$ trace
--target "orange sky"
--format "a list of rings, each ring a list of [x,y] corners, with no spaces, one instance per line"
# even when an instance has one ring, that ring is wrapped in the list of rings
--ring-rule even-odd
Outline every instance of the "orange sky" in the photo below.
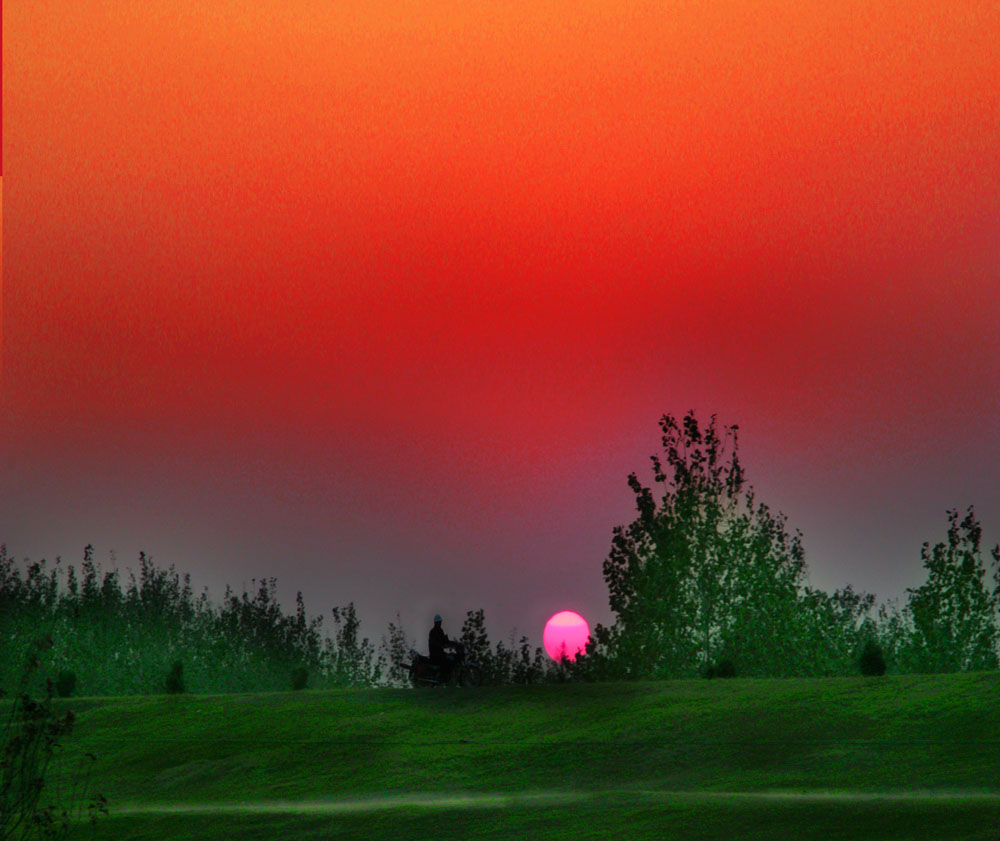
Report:
[[[373,560],[412,584],[407,552],[421,545],[420,568],[445,570],[468,558],[456,599],[478,608],[504,575],[543,581],[538,608],[605,609],[599,570],[613,526],[630,515],[624,475],[643,468],[656,443],[656,417],[694,407],[740,425],[774,505],[798,516],[819,579],[885,590],[911,583],[928,514],[973,502],[1000,519],[996,487],[1000,273],[1000,11],[987,2],[479,3],[148,2],[36,0],[4,10],[4,155],[8,160],[3,312],[6,464],[5,539],[16,554],[78,553],[89,540],[128,555],[140,545],[181,565],[235,577],[290,544],[302,559],[289,577],[314,581],[322,559],[358,588],[372,610],[399,608],[397,593],[368,585]],[[920,476],[931,489],[896,510],[891,551],[878,536],[837,538],[858,499],[912,494]],[[511,589],[494,607],[523,626],[535,621]],[[265,551],[247,561],[248,524]],[[222,524],[199,513],[208,506],[228,512]],[[579,594],[558,589],[579,578]]]

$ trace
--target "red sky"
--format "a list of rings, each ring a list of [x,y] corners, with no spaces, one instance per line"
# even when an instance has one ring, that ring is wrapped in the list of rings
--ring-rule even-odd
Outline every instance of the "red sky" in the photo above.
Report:
[[[419,2],[314,3],[303,0],[130,2],[33,0],[4,9],[3,71],[5,186],[3,317],[3,488],[0,493],[0,538],[16,556],[78,558],[89,541],[127,566],[141,548],[210,585],[275,574],[286,598],[303,588],[314,611],[354,599],[373,636],[397,609],[415,633],[439,610],[456,630],[464,610],[482,607],[498,637],[515,625],[538,641],[547,614],[568,607],[598,622],[609,618],[600,570],[615,525],[632,519],[626,474],[647,469],[661,413],[695,410],[740,425],[744,460],[761,497],[803,530],[814,584],[830,588],[849,582],[887,598],[921,582],[919,543],[944,538],[946,508],[975,504],[990,539],[1000,534],[1000,10],[988,2],[481,3]]]

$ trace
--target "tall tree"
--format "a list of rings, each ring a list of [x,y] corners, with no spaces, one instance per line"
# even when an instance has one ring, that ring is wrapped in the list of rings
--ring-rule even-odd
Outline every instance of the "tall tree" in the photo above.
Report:
[[[398,687],[407,685],[409,677],[410,652],[415,646],[408,636],[403,626],[400,614],[397,612],[395,622],[390,622],[388,626],[388,635],[383,635],[380,647],[383,660],[386,665],[384,677],[388,685]]]
[[[352,601],[345,606],[332,608],[334,637],[325,641],[325,659],[327,666],[327,678],[337,685],[348,686],[371,686],[379,683],[385,670],[385,655],[367,638],[360,638],[360,622]]]
[[[960,522],[957,510],[949,509],[947,542],[938,543],[932,549],[926,541],[920,552],[928,576],[922,587],[908,590],[909,598],[907,608],[912,624],[912,634],[908,651],[912,667],[918,671],[939,672],[996,669],[998,665],[1000,594],[1000,545],[993,549],[993,588],[987,582],[987,572],[980,551],[982,529],[971,505]]]
[[[636,498],[638,517],[630,525],[614,529],[611,552],[602,567],[616,621],[611,628],[598,628],[589,655],[615,663],[617,674],[629,677],[657,677],[692,674],[723,656],[734,658],[738,669],[771,674],[796,653],[795,618],[806,567],[800,533],[788,534],[785,517],[756,502],[738,458],[738,426],[718,428],[715,416],[702,428],[691,411],[679,422],[668,413],[660,419],[662,455],[651,456],[654,480],[660,489],[659,498],[632,473],[627,480]]]

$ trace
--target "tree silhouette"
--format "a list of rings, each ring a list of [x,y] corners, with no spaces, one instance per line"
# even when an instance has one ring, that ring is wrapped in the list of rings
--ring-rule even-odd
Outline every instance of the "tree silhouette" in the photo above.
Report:
[[[997,646],[1000,636],[997,619],[1000,608],[1000,545],[993,549],[993,589],[989,587],[980,550],[982,529],[970,505],[960,523],[957,510],[949,510],[947,542],[938,543],[932,549],[926,541],[921,548],[921,556],[928,573],[926,582],[918,588],[908,589],[909,599],[907,607],[912,623],[912,634],[908,654],[915,670],[931,672],[996,669],[998,665]]]
[[[740,674],[790,674],[803,672],[801,645],[809,619],[804,600],[805,564],[801,533],[788,534],[785,517],[757,502],[746,482],[738,456],[738,426],[719,428],[715,416],[702,428],[691,411],[679,422],[667,413],[660,420],[662,453],[651,457],[658,498],[631,473],[627,481],[636,498],[638,516],[629,526],[614,528],[611,552],[602,567],[616,621],[611,628],[597,627],[587,658],[612,664],[610,669],[594,667],[594,672],[630,677],[693,675],[724,658],[732,660]],[[813,599],[819,605],[823,600],[815,593]]]
[[[859,668],[863,676],[880,676],[885,674],[886,668],[886,664],[881,646],[873,639],[866,640],[866,642],[859,658]]]

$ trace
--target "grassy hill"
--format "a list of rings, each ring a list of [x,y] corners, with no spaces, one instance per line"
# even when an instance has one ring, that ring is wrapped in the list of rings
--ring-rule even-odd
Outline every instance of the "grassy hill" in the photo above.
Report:
[[[438,690],[357,690],[263,694],[72,699],[79,723],[64,752],[69,763],[88,750],[98,755],[94,775],[113,813],[97,829],[100,838],[303,838],[609,838],[846,838],[999,838],[1000,815],[1000,674],[785,680],[684,681]],[[74,838],[90,837],[90,828],[80,827]]]

